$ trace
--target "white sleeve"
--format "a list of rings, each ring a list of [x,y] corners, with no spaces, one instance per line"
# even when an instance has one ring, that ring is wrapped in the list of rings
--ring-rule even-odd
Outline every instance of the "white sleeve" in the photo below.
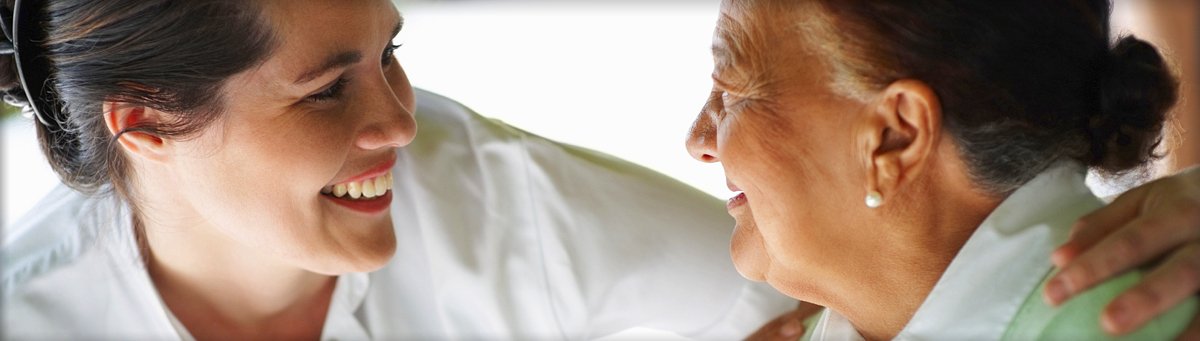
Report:
[[[397,165],[393,214],[399,242],[397,256],[386,270],[374,273],[379,290],[375,306],[387,308],[392,318],[374,323],[444,339],[593,339],[641,326],[692,337],[716,339],[742,338],[768,320],[795,306],[795,301],[741,278],[734,270],[727,250],[733,223],[719,200],[661,174],[599,153],[550,141],[480,116],[455,101],[418,90],[420,134],[415,142],[402,150]]]
[[[646,327],[703,339],[742,339],[772,318],[796,306],[796,301],[783,296],[768,286],[743,279],[733,268],[728,251],[733,222],[720,201],[700,191],[651,170],[595,152],[528,136],[525,142],[530,161],[528,169],[536,224],[540,227],[548,287],[562,326],[569,335],[584,338],[600,337],[635,327]]]

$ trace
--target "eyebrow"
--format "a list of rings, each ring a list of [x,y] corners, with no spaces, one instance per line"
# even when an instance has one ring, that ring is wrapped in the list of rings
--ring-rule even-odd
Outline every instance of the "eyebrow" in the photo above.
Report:
[[[343,51],[330,56],[322,64],[303,73],[294,81],[294,84],[301,84],[309,82],[326,73],[334,69],[340,68],[355,64],[359,62],[363,59],[363,54],[359,51]],[[400,32],[404,25],[404,18],[400,17],[398,23],[392,32],[393,39]]]
[[[321,65],[303,73],[295,80],[295,84],[300,84],[309,82],[326,73],[334,69],[348,66],[360,62],[363,57],[361,52],[357,51],[344,51],[333,55],[326,59]]]

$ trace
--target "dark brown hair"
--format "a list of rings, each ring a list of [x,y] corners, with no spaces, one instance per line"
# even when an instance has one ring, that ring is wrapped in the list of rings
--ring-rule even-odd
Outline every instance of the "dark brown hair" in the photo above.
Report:
[[[222,114],[222,86],[229,77],[261,63],[273,49],[274,37],[255,0],[46,0],[39,24],[46,30],[45,50],[51,65],[49,84],[60,108],[40,108],[62,127],[35,124],[42,149],[52,167],[67,186],[91,194],[114,189],[129,200],[129,168],[115,138],[131,130],[163,137],[185,137],[206,127]],[[103,118],[102,105],[106,100],[147,107],[171,114],[170,120],[160,125],[132,127],[115,135],[109,131]],[[27,104],[28,100],[20,88],[12,56],[0,56],[0,88],[10,103]],[[8,9],[13,8],[12,0],[8,0]]]
[[[1106,0],[893,0],[819,0],[799,26],[816,41],[834,72],[836,89],[851,97],[880,90],[899,79],[918,79],[930,85],[940,98],[946,129],[955,139],[976,183],[986,191],[999,194],[1010,192],[1060,160],[1075,160],[1107,174],[1121,174],[1153,160],[1167,113],[1177,100],[1178,82],[1153,46],[1132,36],[1110,41],[1109,17],[1113,6]]]

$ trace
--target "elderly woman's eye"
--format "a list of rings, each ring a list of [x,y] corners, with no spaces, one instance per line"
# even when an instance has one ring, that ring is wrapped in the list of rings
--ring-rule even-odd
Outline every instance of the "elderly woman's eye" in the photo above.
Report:
[[[393,59],[395,50],[404,44],[389,44],[385,49],[381,61],[382,65],[389,66],[393,62],[394,58]]]

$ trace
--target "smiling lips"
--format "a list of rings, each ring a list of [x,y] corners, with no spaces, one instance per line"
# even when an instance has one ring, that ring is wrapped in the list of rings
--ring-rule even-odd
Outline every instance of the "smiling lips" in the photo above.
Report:
[[[349,178],[342,182],[324,187],[321,191],[322,197],[338,205],[354,211],[374,216],[380,215],[386,212],[390,206],[392,198],[393,177],[392,168],[396,163],[395,157],[370,169],[356,176]]]
[[[370,199],[383,196],[389,192],[394,184],[392,172],[390,170],[383,174],[372,178],[359,181],[354,181],[327,186],[320,193],[339,198],[360,199]]]
[[[747,203],[746,195],[735,185],[731,181],[727,179],[727,186],[730,190],[735,192],[734,196],[727,200],[727,210],[731,211],[736,208],[741,206]]]

